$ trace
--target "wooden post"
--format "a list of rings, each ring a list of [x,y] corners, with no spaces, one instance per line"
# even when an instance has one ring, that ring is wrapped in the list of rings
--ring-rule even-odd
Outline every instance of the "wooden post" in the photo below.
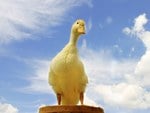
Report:
[[[63,106],[48,106],[42,107],[39,109],[39,113],[104,113],[104,110],[102,108],[98,107],[87,106],[83,105],[81,106],[74,105],[70,105],[66,106],[62,105]]]

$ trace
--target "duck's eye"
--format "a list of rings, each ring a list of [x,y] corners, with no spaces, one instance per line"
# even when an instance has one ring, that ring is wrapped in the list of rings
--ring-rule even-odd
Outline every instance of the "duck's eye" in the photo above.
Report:
[[[79,24],[79,22],[76,23]]]

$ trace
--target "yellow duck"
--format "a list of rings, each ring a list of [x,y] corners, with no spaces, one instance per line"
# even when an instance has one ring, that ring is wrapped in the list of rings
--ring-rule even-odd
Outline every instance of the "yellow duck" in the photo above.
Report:
[[[78,53],[77,44],[78,38],[79,40],[80,35],[85,34],[85,23],[84,21],[80,19],[81,20],[77,20],[72,26],[71,32],[70,39],[67,45],[52,59],[50,67],[49,76],[49,83],[52,87],[55,93],[56,93],[58,105],[75,105],[80,101],[82,105],[83,103],[84,97],[84,93],[86,86],[87,82],[88,84],[88,79],[85,72],[83,64],[80,59]]]

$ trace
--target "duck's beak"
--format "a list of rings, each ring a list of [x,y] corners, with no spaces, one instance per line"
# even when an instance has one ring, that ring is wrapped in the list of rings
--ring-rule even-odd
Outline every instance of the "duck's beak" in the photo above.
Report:
[[[86,34],[85,27],[84,26],[80,26],[78,29],[78,33],[82,34]]]

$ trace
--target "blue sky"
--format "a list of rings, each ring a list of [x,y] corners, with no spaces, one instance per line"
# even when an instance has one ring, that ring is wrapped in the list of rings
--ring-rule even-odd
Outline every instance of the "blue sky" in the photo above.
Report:
[[[150,1],[146,0],[91,0],[22,0],[6,0],[4,1],[0,1],[0,113],[37,113],[40,106],[56,104],[56,98],[47,80],[50,61],[67,43],[69,39],[72,23],[77,19],[84,19],[86,22],[86,28],[87,32],[86,35],[79,37],[78,46],[81,58],[84,63],[89,80],[85,96],[85,104],[90,105],[103,107],[106,113],[150,113],[150,72],[149,68],[150,62],[150,12],[149,7]]]

